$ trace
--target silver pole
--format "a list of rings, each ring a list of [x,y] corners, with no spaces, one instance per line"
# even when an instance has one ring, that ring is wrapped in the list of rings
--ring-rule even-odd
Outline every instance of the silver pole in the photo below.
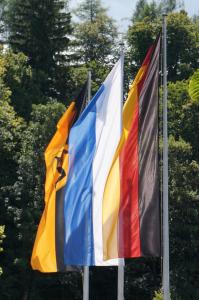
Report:
[[[91,99],[91,84],[92,83],[91,79],[92,81],[91,76],[91,70],[89,70],[88,73],[88,96],[87,105]]]
[[[119,259],[118,270],[118,279],[117,300],[124,300],[124,259]],[[122,65],[124,64],[124,44],[122,43],[120,43],[120,51],[121,59],[123,60]],[[122,78],[121,89],[121,103],[123,103],[123,78]],[[124,73],[122,69],[122,76],[123,76]],[[122,128],[121,129],[122,131]]]
[[[83,281],[83,300],[89,300],[89,268],[88,266],[84,266],[84,270]]]
[[[166,14],[163,14],[163,300],[170,300],[170,290],[169,267],[169,224],[168,203],[168,140],[167,117],[167,33]]]
[[[124,264],[123,259],[119,259],[118,272],[118,288],[117,293],[118,291],[117,299],[120,300],[124,300]]]
[[[89,266],[84,266],[83,283],[83,300],[89,300]],[[87,105],[91,99],[91,72],[89,69],[88,74],[88,94]]]

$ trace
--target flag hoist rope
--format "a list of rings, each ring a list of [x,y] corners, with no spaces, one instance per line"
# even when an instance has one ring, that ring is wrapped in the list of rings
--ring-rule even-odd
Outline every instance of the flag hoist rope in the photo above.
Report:
[[[169,225],[168,202],[168,140],[167,117],[167,33],[166,14],[163,14],[163,71],[163,280],[162,284],[163,288],[163,300],[170,300],[169,266]]]
[[[83,283],[83,300],[89,300],[89,266],[84,266]],[[91,99],[91,72],[89,69],[88,74],[88,92],[87,105]]]

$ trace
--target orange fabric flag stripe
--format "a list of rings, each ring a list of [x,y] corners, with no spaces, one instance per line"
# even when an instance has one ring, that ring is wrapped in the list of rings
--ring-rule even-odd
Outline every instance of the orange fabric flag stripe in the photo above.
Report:
[[[62,194],[67,180],[68,170],[68,138],[70,129],[82,111],[86,104],[87,90],[87,83],[85,83],[84,87],[76,99],[70,105],[57,124],[57,130],[45,151],[46,174],[45,189],[45,207],[38,228],[31,258],[31,265],[34,270],[38,270],[42,272],[52,272],[63,271],[65,270],[63,249],[64,239],[64,233],[63,194]]]

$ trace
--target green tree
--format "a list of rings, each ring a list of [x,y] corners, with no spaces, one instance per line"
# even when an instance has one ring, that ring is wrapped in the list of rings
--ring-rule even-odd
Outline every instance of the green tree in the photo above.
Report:
[[[153,300],[163,300],[163,294],[160,290],[160,292],[155,292],[155,296],[154,296]]]
[[[132,19],[133,23],[143,21],[143,19],[147,17],[152,21],[156,18],[161,14],[161,5],[158,5],[156,1],[153,0],[151,3],[148,3],[147,0],[140,0],[136,3],[136,7],[134,12],[133,15]]]
[[[35,73],[35,79],[41,84],[41,88],[44,95],[54,97],[64,101],[67,93],[67,81],[68,73],[66,52],[68,48],[69,38],[71,31],[70,21],[71,17],[67,7],[67,1],[55,0],[45,1],[33,0],[15,0],[9,2],[7,15],[6,16],[6,21],[8,25],[9,35],[9,42],[12,48],[16,52],[23,52],[28,57],[29,62]]]
[[[5,237],[4,233],[5,227],[5,226],[0,225],[0,253],[1,251],[2,253],[3,249],[1,246],[3,242],[3,240]],[[3,272],[1,266],[0,269],[0,277]]]
[[[190,97],[191,97],[193,101],[195,101],[199,102],[199,69],[197,69],[193,75],[190,80],[189,87],[189,91]]]
[[[174,83],[169,83],[168,88],[168,118],[169,122],[168,127],[170,136],[169,141],[169,188],[170,210],[170,242],[171,264],[171,283],[173,298],[182,300],[189,299],[197,299],[199,291],[196,282],[197,274],[199,266],[196,253],[199,251],[199,243],[197,237],[199,230],[199,224],[198,219],[199,211],[198,190],[199,167],[198,137],[199,125],[199,115],[198,103],[191,100],[188,93],[188,81],[181,81]]]
[[[174,137],[170,137],[169,174],[170,174],[169,187],[170,211],[170,239],[171,271],[171,284],[174,296],[174,299],[179,299],[183,300],[190,299],[197,299],[199,295],[199,290],[197,282],[199,264],[198,263],[197,254],[199,250],[199,243],[198,239],[199,229],[199,203],[198,195],[199,191],[198,186],[199,163],[192,158],[193,156],[191,144],[185,142],[182,138],[175,140]]]
[[[151,19],[147,17],[141,21],[133,23],[132,24],[129,28],[127,32],[127,42],[128,46],[126,55],[125,66],[125,84],[128,88],[129,83],[131,83],[141,65],[143,61],[146,54],[147,50],[152,44],[156,38],[160,30],[161,26],[160,21],[157,19],[149,20]]]
[[[108,56],[112,53],[115,42],[116,34],[116,28],[112,19],[107,15],[107,11],[101,4],[101,0],[85,0],[79,7],[76,11],[76,15],[80,18],[80,23],[75,25],[75,30],[76,44],[80,47],[79,54],[79,58],[86,63],[94,61],[104,64],[108,61]]]
[[[18,117],[16,113],[11,105],[10,96],[11,98],[11,93],[10,89],[5,82],[5,78],[7,74],[6,65],[6,61],[4,56],[0,54],[0,150],[1,154],[0,159],[1,168],[0,170],[1,182],[1,186],[5,186],[8,184],[14,183],[15,177],[17,155],[20,150],[20,137],[21,133],[25,126],[24,122],[22,118]]]
[[[178,8],[183,8],[184,4],[184,1],[174,0],[165,0],[157,1],[153,0],[149,4],[147,0],[140,0],[138,1],[137,1],[135,10],[133,14],[132,21],[134,22],[138,22],[143,21],[143,19],[147,17],[148,18],[152,21],[156,18],[159,18],[162,14],[164,12],[168,13],[172,12]]]
[[[10,89],[10,95],[11,103],[17,113],[21,116],[28,120],[32,107],[32,103],[42,103],[46,102],[46,97],[44,97],[41,91],[41,87],[42,83],[35,80],[35,74],[29,64],[28,59],[24,54],[20,52],[16,54],[9,50],[4,51],[0,52],[0,56],[3,62],[5,71],[4,72],[4,79],[5,85]]]
[[[115,52],[115,48],[116,42],[117,32],[115,24],[112,18],[107,15],[107,11],[102,5],[100,0],[86,0],[80,4],[75,13],[79,20],[79,22],[74,24],[74,40],[71,45],[71,50],[74,54],[74,72],[78,72],[79,66],[82,71],[82,64],[85,68],[85,73],[87,69],[92,69],[93,89],[95,92],[105,77],[108,70],[107,65],[110,64],[111,58]]]
[[[173,82],[169,82],[168,87],[168,107],[169,113],[168,126],[169,134],[172,135],[177,139],[181,136],[184,129],[182,126],[183,121],[184,117],[184,109],[190,102],[190,98],[188,94],[188,82],[186,81],[178,81],[174,83]]]
[[[168,13],[172,12],[177,9],[183,9],[184,5],[184,1],[182,0],[161,0],[160,2],[160,6],[162,10],[162,12],[166,11],[166,13]]]
[[[168,53],[168,79],[172,81],[188,79],[198,67],[198,53],[199,49],[198,42],[198,32],[196,24],[184,11],[177,13],[170,13],[167,18]],[[152,21],[147,17],[142,21],[134,23],[130,26],[127,34],[127,38],[129,47],[128,54],[129,65],[131,65],[130,70],[131,74],[135,74],[138,68],[142,62],[146,53],[148,47],[150,46],[161,29],[161,20],[157,18]]]
[[[168,126],[170,134],[174,136],[177,141],[180,137],[192,146],[192,159],[199,161],[199,155],[198,142],[199,134],[198,136],[199,128],[199,101],[193,101],[190,97],[188,92],[189,86],[188,81],[179,81],[175,83],[169,83],[168,88],[168,99],[169,119]]]
[[[173,13],[168,16],[168,30],[167,28],[168,36],[168,72],[170,80],[176,81],[176,79],[180,80],[189,78],[189,76],[193,74],[194,70],[198,69],[198,61],[197,56],[198,58],[199,47],[197,29],[195,23],[188,16],[186,12],[182,12],[178,13]]]

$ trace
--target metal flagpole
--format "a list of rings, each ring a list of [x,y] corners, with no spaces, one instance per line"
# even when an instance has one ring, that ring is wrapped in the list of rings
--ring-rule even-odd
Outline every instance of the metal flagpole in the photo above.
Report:
[[[89,300],[89,266],[84,266],[83,283],[83,300]],[[87,105],[91,99],[91,72],[89,69],[88,74],[88,92]]]
[[[124,259],[119,259],[118,270],[118,278],[117,295],[117,300],[124,300]],[[124,43],[121,42],[120,45],[120,54],[122,59],[124,60]],[[121,98],[122,104],[123,102],[123,86],[124,82],[122,77],[121,90]],[[122,74],[123,76],[124,72],[124,70]],[[121,129],[122,131],[122,128]]]
[[[168,140],[167,117],[167,33],[166,14],[163,14],[163,284],[162,282],[163,288],[163,300],[170,300],[170,293],[169,272],[169,227],[168,204]]]
[[[89,70],[88,73],[88,94],[87,105],[90,101],[91,99],[91,70]]]
[[[88,266],[84,266],[83,282],[83,300],[89,300],[89,268]]]
[[[120,300],[124,300],[124,263],[123,259],[119,259],[118,272],[118,287],[117,294],[118,292],[117,299]]]

